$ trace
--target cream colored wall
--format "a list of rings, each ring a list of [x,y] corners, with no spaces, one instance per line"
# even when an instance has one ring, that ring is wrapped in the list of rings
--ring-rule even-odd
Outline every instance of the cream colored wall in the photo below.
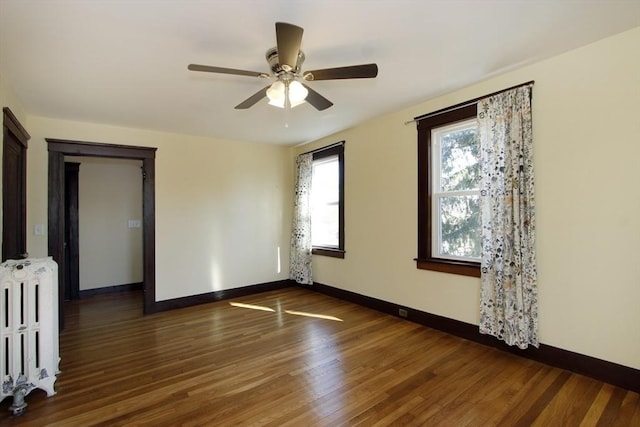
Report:
[[[292,184],[289,151],[286,147],[219,140],[135,129],[50,119],[32,116],[29,120],[29,131],[32,136],[28,160],[28,179],[30,184],[28,226],[47,223],[47,153],[45,137],[140,146],[158,147],[155,163],[156,173],[156,301],[284,279],[288,277],[288,257]],[[28,243],[34,256],[47,255],[47,238],[30,235]]]
[[[2,77],[0,74],[0,106],[3,108],[8,107],[11,111],[25,128],[27,127],[27,117],[26,113],[22,104]]]
[[[80,290],[92,289],[110,286],[138,283],[143,282],[142,259],[142,175],[141,171],[142,161],[138,160],[85,157],[67,157],[66,161],[80,163],[79,170],[78,198],[79,232],[79,274]],[[140,220],[140,228],[129,228],[128,220]]]
[[[533,100],[537,214],[537,240],[540,338],[543,343],[640,369],[640,189],[640,54],[640,27],[593,44],[494,78],[389,115],[293,150],[297,153],[345,139],[345,186],[346,256],[344,260],[314,256],[314,279],[318,282],[473,324],[479,323],[479,279],[415,269],[413,259],[416,255],[417,194],[416,135],[415,125],[402,124],[413,117],[534,79]]]

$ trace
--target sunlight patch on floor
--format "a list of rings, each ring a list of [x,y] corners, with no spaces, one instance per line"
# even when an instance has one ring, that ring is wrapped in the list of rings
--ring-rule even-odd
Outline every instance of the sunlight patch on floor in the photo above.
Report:
[[[230,305],[235,307],[251,309],[256,310],[271,312],[275,312],[275,310],[271,308],[263,306],[250,304],[241,303],[233,302],[229,302]]]
[[[229,302],[229,305],[235,307],[270,312],[277,313],[279,317],[279,321],[282,322],[282,316],[281,318],[283,312],[287,314],[321,319],[334,321],[343,322],[343,320],[337,317],[333,316],[315,313],[306,312],[302,311],[288,310],[282,310],[278,301],[278,309],[277,311],[272,308],[260,305],[250,304],[235,302]]]
[[[343,320],[339,318],[332,316],[320,314],[312,313],[297,311],[289,310],[285,310],[285,313],[293,315],[309,317],[317,318],[336,321],[343,322]]]

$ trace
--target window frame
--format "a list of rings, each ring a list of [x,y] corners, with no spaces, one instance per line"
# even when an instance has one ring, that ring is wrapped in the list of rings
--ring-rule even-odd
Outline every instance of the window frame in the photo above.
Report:
[[[434,214],[432,205],[433,199],[433,182],[431,161],[434,156],[432,149],[431,132],[433,128],[444,126],[469,119],[477,116],[477,103],[442,112],[419,120],[417,125],[418,135],[418,256],[415,260],[417,268],[474,277],[480,277],[480,261],[456,260],[434,256],[432,246],[434,228],[432,219]]]
[[[339,175],[338,184],[339,188],[338,225],[338,247],[324,246],[312,246],[312,254],[343,259],[345,257],[344,218],[344,141],[321,149],[315,150],[312,154],[312,161],[314,161],[333,156],[338,156],[338,167]]]

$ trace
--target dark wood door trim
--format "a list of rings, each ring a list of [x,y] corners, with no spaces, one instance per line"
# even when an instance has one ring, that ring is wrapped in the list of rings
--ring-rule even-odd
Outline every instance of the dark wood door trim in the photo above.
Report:
[[[22,144],[26,148],[28,148],[28,141],[30,138],[30,136],[25,129],[20,123],[16,117],[8,107],[3,107],[3,126],[7,128]]]
[[[18,228],[17,242],[14,234],[12,237],[11,252],[14,252],[17,243],[19,254],[26,254],[27,250],[26,203],[26,191],[27,149],[30,136],[9,108],[4,106],[3,111],[3,188],[2,192],[3,202],[2,209],[4,213],[2,223],[2,261],[17,254],[8,254],[9,250],[4,243],[9,241],[9,232],[16,233],[15,228]],[[6,173],[9,169],[7,163],[7,151],[9,147],[17,155],[19,164],[12,167],[18,167],[18,182],[15,182],[15,175],[10,178]],[[19,212],[12,212],[11,218],[18,219],[18,224],[11,223],[7,223],[7,209],[11,204],[15,210],[16,197],[18,198]],[[7,190],[8,181],[15,183],[18,188],[14,187],[11,193]]]
[[[142,160],[143,166],[143,283],[144,299],[144,314],[150,314],[156,312],[155,265],[155,155],[157,148],[86,142],[45,138],[48,144],[49,160],[48,222],[49,244],[49,253],[59,265],[64,265],[64,214],[64,178],[64,156],[77,156],[100,157]],[[60,319],[63,326],[62,300],[60,298]],[[59,272],[59,281],[64,281],[64,275]]]
[[[78,214],[79,208],[79,173],[80,163],[70,162],[65,162],[65,258],[65,290],[64,300],[75,300],[80,298],[79,283],[79,218]]]

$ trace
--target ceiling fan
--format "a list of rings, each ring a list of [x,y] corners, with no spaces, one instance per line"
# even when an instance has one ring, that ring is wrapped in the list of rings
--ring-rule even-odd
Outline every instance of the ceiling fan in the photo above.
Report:
[[[303,28],[288,23],[278,22],[275,24],[277,45],[266,52],[266,59],[271,69],[271,73],[258,72],[195,64],[189,64],[188,69],[194,71],[208,72],[274,79],[275,82],[265,87],[236,106],[235,109],[246,109],[252,106],[265,97],[269,97],[269,104],[284,108],[292,108],[306,101],[321,112],[334,104],[304,83],[310,81],[363,78],[376,78],[379,69],[375,63],[343,67],[322,69],[302,72],[301,67],[306,55],[300,49],[303,32]]]

